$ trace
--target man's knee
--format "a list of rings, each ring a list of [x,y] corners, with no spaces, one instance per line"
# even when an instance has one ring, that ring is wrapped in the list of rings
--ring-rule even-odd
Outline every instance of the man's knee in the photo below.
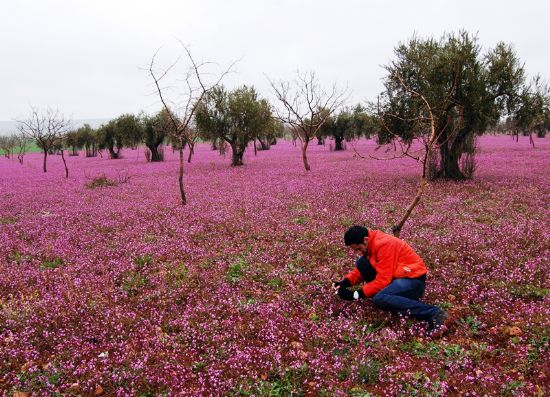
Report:
[[[389,310],[392,308],[391,303],[391,295],[378,292],[373,298],[373,302],[376,307],[383,310]]]

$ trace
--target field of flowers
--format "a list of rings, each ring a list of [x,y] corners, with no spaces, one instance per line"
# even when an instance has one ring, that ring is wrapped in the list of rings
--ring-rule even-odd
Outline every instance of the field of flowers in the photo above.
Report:
[[[304,172],[298,148],[285,141],[257,154],[248,149],[244,167],[234,168],[207,144],[199,145],[192,163],[184,166],[189,205],[181,207],[177,183],[177,157],[167,148],[167,162],[146,164],[142,150],[125,150],[123,159],[67,157],[70,175],[66,180],[60,157],[50,156],[47,174],[41,173],[41,154],[28,154],[22,167],[15,161],[0,157],[0,390],[7,396],[73,396],[82,395],[131,396],[181,395],[196,396],[546,396],[550,379],[550,300],[549,289],[550,229],[550,139],[536,139],[534,149],[523,136],[518,143],[507,137],[481,137],[475,179],[466,182],[432,182],[401,235],[424,258],[430,270],[425,301],[445,307],[456,320],[442,339],[425,339],[422,324],[380,312],[369,302],[346,303],[332,294],[330,284],[352,268],[355,258],[343,245],[343,232],[354,223],[384,230],[397,220],[414,194],[420,167],[410,159],[383,161],[357,158],[352,150],[331,153],[328,146],[310,146],[311,173]],[[373,141],[361,141],[356,148],[362,155],[380,153]],[[101,176],[114,184],[91,184]]]

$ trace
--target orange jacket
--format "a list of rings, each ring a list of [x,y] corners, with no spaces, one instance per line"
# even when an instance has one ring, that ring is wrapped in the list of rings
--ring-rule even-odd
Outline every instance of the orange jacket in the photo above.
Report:
[[[380,231],[374,230],[369,230],[368,235],[367,258],[377,273],[374,280],[365,284],[362,289],[366,297],[373,296],[391,283],[393,279],[400,278],[417,278],[427,273],[427,269],[425,264],[422,260],[407,243],[400,239]],[[352,286],[363,280],[359,270],[356,268],[345,276],[350,282]]]

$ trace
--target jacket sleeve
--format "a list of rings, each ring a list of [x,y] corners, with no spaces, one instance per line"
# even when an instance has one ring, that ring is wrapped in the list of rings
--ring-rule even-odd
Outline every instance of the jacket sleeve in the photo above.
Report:
[[[368,283],[363,286],[362,290],[366,297],[370,297],[376,294],[390,284],[393,278],[394,270],[394,265],[397,258],[397,251],[396,247],[389,244],[385,244],[379,247],[378,263],[376,267],[377,273],[376,277],[373,281]]]
[[[352,271],[347,274],[344,278],[348,279],[350,281],[351,285],[354,285],[358,283],[359,282],[363,281],[363,279],[358,269],[356,268],[355,267]]]

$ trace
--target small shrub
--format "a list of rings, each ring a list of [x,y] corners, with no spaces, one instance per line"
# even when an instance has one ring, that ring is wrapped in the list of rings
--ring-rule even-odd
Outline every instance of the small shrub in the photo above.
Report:
[[[371,360],[361,365],[360,364],[357,370],[357,376],[359,381],[363,383],[372,385],[378,383],[380,375],[381,363],[377,360]]]
[[[450,302],[446,302],[447,301],[443,302],[439,302],[437,305],[441,308],[445,310],[451,309],[453,306],[454,305]]]
[[[435,358],[439,357],[440,353],[440,348],[436,343],[432,342],[425,344],[417,340],[413,340],[409,342],[402,344],[400,347],[401,350],[408,352],[418,357],[430,357]]]
[[[192,366],[192,371],[195,373],[203,371],[206,367],[206,362],[198,361],[200,362],[195,362]]]
[[[236,262],[232,263],[228,268],[227,275],[227,280],[231,283],[235,283],[239,281],[242,277],[245,269],[248,266],[246,261],[243,257],[239,257]]]
[[[180,287],[189,280],[189,270],[183,261],[181,261],[167,271],[167,278],[170,283],[176,287]]]
[[[298,224],[303,225],[308,223],[308,218],[304,216],[300,216],[293,219],[294,222]]]
[[[230,395],[235,396],[258,396],[281,397],[304,396],[303,383],[307,376],[308,368],[305,363],[303,366],[295,370],[288,370],[281,374],[275,374],[269,377],[265,380],[244,382],[232,390]]]
[[[150,283],[147,277],[143,275],[138,272],[129,272],[124,279],[122,283],[122,288],[127,294],[130,297],[138,295],[144,287],[145,287]]]
[[[115,186],[118,184],[114,181],[109,179],[104,175],[101,176],[97,177],[96,177],[91,180],[91,181],[86,183],[85,186],[89,189],[93,189],[101,187],[106,187]]]
[[[473,334],[476,334],[479,330],[481,323],[477,318],[476,316],[469,316],[465,318],[460,320],[461,323],[466,325],[470,330]]]
[[[280,290],[283,287],[284,283],[282,279],[280,278],[272,278],[274,279],[270,279],[267,283],[268,286],[276,290]]]
[[[347,217],[346,217],[341,220],[341,222],[342,226],[347,227],[349,227],[353,225],[354,223],[352,219]]]
[[[403,394],[401,395],[408,396],[437,397],[444,396],[444,391],[442,382],[438,380],[439,381],[432,382],[428,376],[421,372],[414,373],[414,378],[413,382],[403,384]]]
[[[25,259],[25,255],[24,255],[20,252],[16,250],[14,250],[8,257],[9,259],[19,264]]]
[[[63,264],[63,260],[60,258],[55,257],[57,258],[50,258],[43,260],[40,266],[43,269],[54,269],[59,267]]]
[[[3,216],[5,217],[0,216],[0,225],[4,225],[13,224],[17,222],[17,218],[13,216]]]
[[[506,397],[508,396],[512,397],[514,396],[523,395],[519,389],[523,388],[526,384],[523,382],[518,380],[514,380],[502,385],[502,393],[501,395]]]
[[[549,289],[545,288],[540,288],[535,286],[531,284],[527,284],[523,285],[518,285],[511,288],[510,291],[511,295],[521,298],[539,299],[543,299],[549,293]]]
[[[348,379],[350,377],[351,373],[351,369],[348,367],[343,369],[338,372],[337,377],[339,381],[344,381]]]
[[[153,263],[153,257],[149,254],[147,254],[142,256],[136,256],[138,257],[134,258],[134,263],[137,270],[141,270]]]

